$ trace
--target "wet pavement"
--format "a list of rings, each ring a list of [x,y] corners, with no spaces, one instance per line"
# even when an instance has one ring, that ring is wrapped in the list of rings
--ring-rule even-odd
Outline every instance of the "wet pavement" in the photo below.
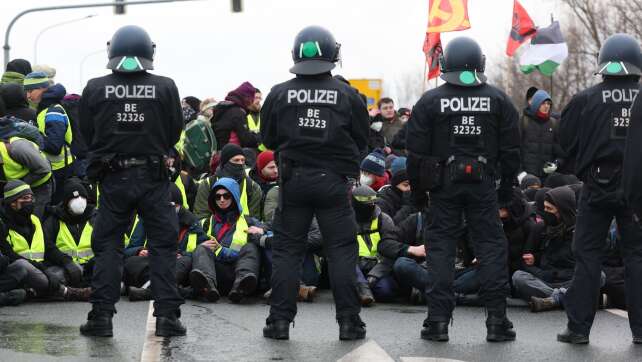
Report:
[[[188,328],[188,336],[166,340],[159,339],[151,360],[176,361],[335,361],[342,358],[346,361],[428,361],[429,356],[466,361],[642,361],[642,346],[632,345],[627,318],[604,311],[598,312],[590,346],[570,346],[556,342],[555,335],[564,329],[566,318],[563,311],[533,314],[524,308],[509,308],[509,315],[515,325],[518,336],[515,342],[490,344],[485,341],[484,311],[480,308],[469,307],[457,308],[451,328],[449,343],[428,342],[418,338],[426,308],[391,304],[380,304],[362,311],[362,317],[367,324],[368,334],[366,341],[340,342],[330,292],[324,291],[317,302],[310,304],[300,304],[295,326],[291,329],[289,341],[275,341],[264,339],[261,333],[269,307],[257,299],[241,305],[232,305],[224,299],[214,304],[188,301],[182,310],[184,323]],[[0,361],[81,361],[96,360],[119,361],[139,361],[145,340],[145,330],[149,304],[145,302],[133,303],[122,301],[118,306],[119,311],[114,320],[115,337],[103,339],[87,338],[79,335],[77,326],[84,321],[90,305],[79,303],[40,303],[0,309]]]

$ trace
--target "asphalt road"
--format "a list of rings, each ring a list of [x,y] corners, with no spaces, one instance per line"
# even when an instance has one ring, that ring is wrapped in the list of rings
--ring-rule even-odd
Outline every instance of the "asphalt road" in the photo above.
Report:
[[[80,336],[77,328],[85,319],[89,306],[81,303],[37,303],[0,309],[0,361],[81,361],[94,360],[139,361],[144,347],[150,360],[177,361],[337,361],[432,361],[436,358],[470,361],[642,361],[642,346],[632,345],[627,317],[604,311],[598,313],[589,346],[571,346],[556,342],[555,335],[564,329],[566,318],[562,311],[532,314],[526,308],[509,308],[509,316],[515,325],[518,336],[515,342],[490,344],[485,341],[484,310],[480,308],[466,307],[457,308],[450,331],[450,343],[427,342],[418,338],[426,308],[392,304],[380,304],[362,311],[362,317],[367,325],[368,334],[366,340],[355,342],[340,342],[330,292],[323,292],[315,303],[300,304],[295,326],[291,329],[289,341],[275,341],[264,339],[261,332],[269,308],[264,303],[256,299],[242,305],[232,305],[224,299],[215,304],[188,301],[182,309],[184,322],[188,328],[188,336],[166,340],[152,338],[145,343],[148,303],[121,301],[114,320],[116,336],[112,339],[96,339]]]

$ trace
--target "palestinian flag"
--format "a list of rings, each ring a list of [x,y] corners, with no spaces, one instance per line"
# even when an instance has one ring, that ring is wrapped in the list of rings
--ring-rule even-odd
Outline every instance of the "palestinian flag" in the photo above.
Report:
[[[560,22],[556,21],[546,28],[538,28],[536,34],[532,39],[530,43],[520,58],[520,70],[526,74],[530,73],[537,69],[541,73],[547,76],[551,76],[557,68],[568,56],[568,48],[561,31],[559,23]]]

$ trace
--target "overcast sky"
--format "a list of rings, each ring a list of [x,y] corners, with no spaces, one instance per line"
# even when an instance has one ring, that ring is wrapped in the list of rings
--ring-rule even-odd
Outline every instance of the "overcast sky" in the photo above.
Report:
[[[87,79],[106,74],[106,43],[120,26],[134,24],[144,27],[157,45],[154,73],[171,77],[176,81],[182,96],[193,95],[198,97],[213,96],[220,100],[229,91],[247,79],[265,92],[273,85],[290,78],[291,57],[290,52],[294,36],[304,26],[316,24],[328,28],[342,45],[343,67],[334,71],[348,78],[382,78],[394,95],[394,89],[389,86],[405,72],[423,72],[423,54],[421,50],[427,23],[428,0],[243,0],[244,12],[237,14],[230,12],[230,0],[206,0],[183,3],[129,6],[126,15],[114,16],[112,8],[100,8],[56,11],[28,14],[18,20],[10,35],[11,58],[19,57],[33,61],[35,40],[39,32],[48,26],[94,14],[92,18],[52,28],[41,35],[37,50],[38,63],[53,65],[57,70],[56,81],[64,84],[69,92],[80,93]],[[469,16],[472,26],[471,30],[441,35],[444,42],[456,35],[468,35],[479,41],[488,58],[487,69],[491,69],[503,54],[510,26],[513,0],[469,0]],[[22,0],[1,2],[0,25],[3,33],[12,17],[26,8],[98,2],[102,0]],[[548,25],[551,13],[559,14],[561,7],[556,0],[521,0],[537,24]]]

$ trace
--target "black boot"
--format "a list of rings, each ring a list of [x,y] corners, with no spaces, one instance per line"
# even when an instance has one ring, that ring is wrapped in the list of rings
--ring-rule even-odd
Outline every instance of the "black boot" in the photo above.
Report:
[[[195,296],[201,296],[205,298],[208,302],[216,302],[220,297],[219,293],[214,282],[209,278],[201,271],[197,269],[193,269],[189,274],[190,283],[193,290]]]
[[[427,340],[443,342],[449,341],[448,330],[448,322],[438,321],[429,321],[426,319],[423,324],[423,328],[421,331],[421,338]]]
[[[290,322],[286,320],[270,320],[269,317],[266,321],[266,325],[263,329],[263,336],[266,338],[281,340],[289,340],[289,326]]]
[[[361,305],[365,307],[367,307],[371,305],[375,301],[374,298],[373,294],[368,284],[364,283],[357,283],[357,290],[360,300]]]
[[[567,328],[563,333],[557,335],[557,340],[560,342],[572,344],[589,344],[589,337],[590,336],[574,332]]]
[[[359,315],[352,315],[354,316],[343,317],[338,319],[339,327],[339,340],[354,340],[361,339],[365,338],[366,332],[365,328],[366,324],[361,320]]]
[[[186,329],[179,320],[180,312],[179,310],[176,314],[166,315],[160,315],[156,317],[156,330],[155,335],[159,337],[186,336]]]
[[[25,300],[27,296],[27,292],[23,289],[15,289],[4,293],[0,293],[0,306],[16,306],[20,304]]]
[[[249,273],[242,276],[238,276],[235,280],[233,286],[228,295],[228,298],[234,303],[239,303],[242,299],[244,297],[249,295],[255,291],[257,284],[257,276],[253,273]]]
[[[150,288],[144,288],[130,287],[129,286],[128,291],[129,300],[133,302],[138,301],[145,301],[152,300],[153,296]]]
[[[112,322],[113,312],[111,311],[99,309],[95,307],[88,313],[87,322],[80,327],[80,333],[86,336],[109,337],[113,337],[113,331]]]
[[[516,334],[513,328],[513,324],[508,319],[504,313],[495,313],[489,312],[486,322],[487,330],[487,341],[492,342],[496,342],[511,341],[515,340]]]

